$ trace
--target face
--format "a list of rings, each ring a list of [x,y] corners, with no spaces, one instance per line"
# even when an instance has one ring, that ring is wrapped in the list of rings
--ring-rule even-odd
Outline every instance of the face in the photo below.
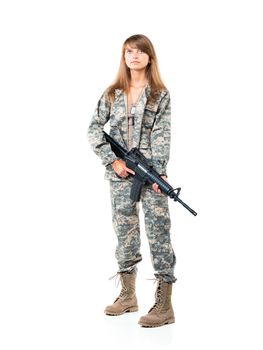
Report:
[[[133,48],[128,45],[127,46],[125,50],[125,62],[128,67],[133,70],[141,70],[145,69],[149,61],[149,55],[144,52],[136,48]]]

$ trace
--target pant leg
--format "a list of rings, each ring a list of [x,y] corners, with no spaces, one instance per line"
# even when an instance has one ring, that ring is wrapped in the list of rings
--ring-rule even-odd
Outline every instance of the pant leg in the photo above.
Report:
[[[110,181],[110,187],[112,211],[112,217],[113,227],[117,236],[118,242],[115,253],[119,268],[119,272],[128,271],[137,271],[136,264],[143,259],[140,253],[140,243],[141,245],[140,236],[139,213],[139,208],[138,204],[130,199],[131,182],[127,180],[115,181]]]
[[[141,194],[141,198],[145,222],[145,228],[150,248],[151,258],[156,277],[162,277],[165,282],[171,283],[176,281],[174,274],[174,267],[176,263],[176,258],[171,244],[170,235],[170,230],[171,226],[169,209],[167,196],[154,192],[150,186],[144,186]]]

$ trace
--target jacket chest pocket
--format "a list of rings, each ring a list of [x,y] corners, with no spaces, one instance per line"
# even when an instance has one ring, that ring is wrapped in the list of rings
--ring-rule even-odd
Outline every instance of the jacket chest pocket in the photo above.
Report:
[[[110,126],[113,127],[118,127],[124,124],[126,119],[126,114],[121,112],[117,110],[114,111],[113,110],[110,116]]]
[[[155,119],[158,107],[158,105],[156,104],[152,105],[146,105],[145,107],[142,124],[146,129],[152,129]]]
[[[126,113],[125,106],[124,104],[117,101],[115,101],[112,106],[111,108],[110,115],[110,125],[113,127],[117,127],[122,125],[125,124],[126,118]]]

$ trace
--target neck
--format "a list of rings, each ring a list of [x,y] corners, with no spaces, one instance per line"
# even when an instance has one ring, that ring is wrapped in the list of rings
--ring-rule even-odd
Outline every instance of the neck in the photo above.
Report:
[[[130,85],[134,87],[138,87],[145,86],[147,82],[147,81],[144,69],[143,71],[141,71],[131,70],[131,78]]]

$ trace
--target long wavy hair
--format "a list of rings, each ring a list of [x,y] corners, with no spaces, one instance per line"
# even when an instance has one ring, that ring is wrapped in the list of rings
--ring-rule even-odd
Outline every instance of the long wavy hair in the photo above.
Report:
[[[113,102],[115,94],[115,89],[120,89],[124,91],[124,92],[128,92],[129,86],[131,81],[131,77],[130,68],[126,65],[125,60],[125,51],[128,45],[133,48],[136,48],[146,53],[149,57],[149,62],[146,68],[146,77],[151,88],[151,93],[150,98],[154,99],[157,93],[166,88],[161,78],[158,66],[157,58],[154,47],[152,43],[149,38],[144,35],[140,34],[136,34],[131,36],[124,41],[122,48],[122,54],[119,69],[115,81],[108,87],[107,92],[110,101]]]

